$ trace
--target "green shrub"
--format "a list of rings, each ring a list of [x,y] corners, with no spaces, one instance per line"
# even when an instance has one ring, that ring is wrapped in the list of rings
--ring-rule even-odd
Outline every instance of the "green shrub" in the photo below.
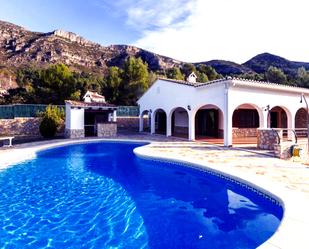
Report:
[[[54,137],[58,129],[63,122],[64,120],[64,110],[55,106],[50,105],[46,108],[45,112],[39,114],[42,118],[39,129],[42,136],[46,138],[50,138]]]

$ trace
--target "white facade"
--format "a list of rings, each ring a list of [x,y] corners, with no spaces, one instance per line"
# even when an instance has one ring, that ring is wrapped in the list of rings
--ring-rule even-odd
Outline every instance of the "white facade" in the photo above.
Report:
[[[202,109],[208,110],[213,109],[218,110],[218,129],[223,132],[224,142],[225,146],[232,146],[233,114],[235,110],[242,109],[248,110],[252,109],[257,111],[259,119],[258,128],[266,128],[270,127],[270,122],[269,111],[276,107],[282,108],[286,112],[287,128],[295,129],[295,116],[297,111],[301,108],[306,108],[305,103],[300,103],[301,94],[304,94],[308,99],[309,95],[309,89],[280,85],[272,83],[227,78],[205,83],[194,83],[165,79],[158,79],[138,101],[140,108],[140,131],[143,130],[142,116],[147,112],[151,114],[151,124],[150,131],[154,134],[156,129],[155,124],[156,112],[160,110],[164,111],[166,115],[166,135],[171,137],[172,125],[185,126],[188,128],[188,136],[189,140],[195,140],[195,118],[198,111]],[[174,114],[174,119],[171,118],[176,108],[183,108],[178,110],[186,111],[187,116]]]
[[[66,106],[65,111],[66,109],[66,114],[65,125],[66,129],[75,130],[80,130],[84,129],[84,109],[80,108],[81,109],[75,108],[71,108],[71,104],[67,103],[66,102]]]

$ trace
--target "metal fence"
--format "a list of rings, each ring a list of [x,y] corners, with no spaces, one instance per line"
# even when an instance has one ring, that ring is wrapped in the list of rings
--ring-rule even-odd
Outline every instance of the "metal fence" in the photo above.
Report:
[[[12,105],[0,105],[0,119],[12,119],[16,117],[35,117],[37,116],[39,112],[45,111],[47,105],[35,104],[14,104]],[[137,106],[119,106],[117,111],[117,115],[120,116],[138,116],[139,114],[139,107]],[[58,105],[58,107],[64,108],[64,106],[62,105]]]
[[[139,116],[139,107],[137,106],[118,106],[117,111],[117,116],[127,116],[134,117]]]

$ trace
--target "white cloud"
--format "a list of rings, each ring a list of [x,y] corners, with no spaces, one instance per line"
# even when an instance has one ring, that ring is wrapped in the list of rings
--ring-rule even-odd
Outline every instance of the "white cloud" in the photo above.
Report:
[[[128,23],[136,28],[140,28],[143,35],[134,45],[168,56],[185,61],[201,61],[213,59],[221,59],[230,60],[242,63],[258,53],[267,52],[274,53],[293,60],[308,61],[309,41],[309,34],[307,30],[309,2],[305,0],[223,0],[212,0],[178,1],[174,0],[164,1],[159,0],[151,5],[151,1],[140,1],[128,7]]]
[[[127,24],[141,30],[164,28],[170,26],[177,26],[184,21],[191,15],[192,9],[196,1],[197,0],[190,0],[192,1],[184,0],[159,0],[155,1],[151,0],[141,0],[133,2],[135,3],[127,9],[128,19]]]

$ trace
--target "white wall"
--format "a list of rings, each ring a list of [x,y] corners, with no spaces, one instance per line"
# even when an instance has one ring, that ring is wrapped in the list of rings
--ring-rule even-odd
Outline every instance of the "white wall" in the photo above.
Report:
[[[76,129],[76,130],[80,129],[84,129],[84,109],[71,109],[71,106],[68,104],[66,104],[66,120],[65,125],[66,123],[66,129]]]

